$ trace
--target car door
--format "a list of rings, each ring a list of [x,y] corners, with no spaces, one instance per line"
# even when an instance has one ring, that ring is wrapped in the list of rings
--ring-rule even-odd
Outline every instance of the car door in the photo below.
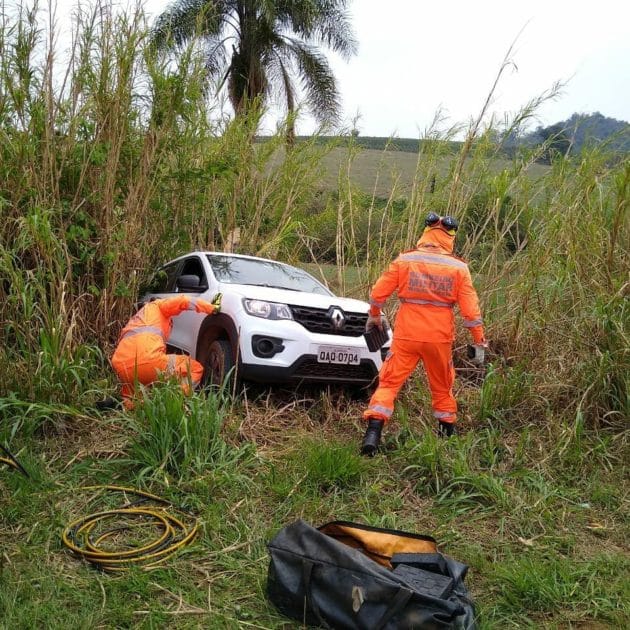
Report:
[[[172,297],[175,292],[175,284],[179,269],[183,264],[181,260],[177,260],[160,267],[150,278],[148,282],[140,289],[140,297],[139,302],[135,305],[138,309],[151,300],[159,298]]]
[[[200,257],[195,254],[184,259],[175,279],[175,285],[174,289],[175,293],[184,293],[191,296],[202,296],[207,299],[206,293],[208,289],[208,279]],[[198,331],[206,315],[198,313],[194,311],[185,311],[173,319],[173,327],[167,344],[194,356]],[[199,277],[200,290],[195,292],[185,291],[180,290],[177,285],[177,280],[183,275],[195,275]]]

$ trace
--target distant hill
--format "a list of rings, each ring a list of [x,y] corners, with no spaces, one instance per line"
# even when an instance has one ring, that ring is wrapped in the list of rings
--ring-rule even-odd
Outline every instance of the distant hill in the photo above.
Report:
[[[511,147],[519,145],[536,145],[549,142],[552,150],[565,154],[577,154],[584,148],[601,144],[605,144],[610,150],[621,153],[630,153],[630,123],[605,116],[598,112],[591,114],[575,113],[568,119],[546,127],[539,126],[535,131],[513,140],[509,143]]]
[[[509,155],[516,146],[535,146],[552,138],[552,146],[563,153],[577,154],[586,147],[604,143],[610,150],[621,153],[630,153],[630,123],[605,116],[598,112],[590,114],[575,113],[568,119],[545,127],[539,126],[532,132],[513,139],[505,145]],[[352,138],[355,144],[363,148],[381,150],[385,149],[417,153],[424,141],[411,138],[390,138],[362,136],[343,137],[325,136],[321,138],[322,142],[334,140],[346,147]],[[461,148],[462,142],[452,141],[449,143],[454,153]]]

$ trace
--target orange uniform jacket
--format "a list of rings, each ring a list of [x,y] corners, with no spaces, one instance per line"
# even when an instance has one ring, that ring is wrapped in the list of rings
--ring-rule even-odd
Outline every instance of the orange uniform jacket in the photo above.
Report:
[[[187,310],[197,311],[197,299],[182,294],[171,298],[158,299],[148,303],[133,316],[120,333],[119,342],[111,361],[118,363],[140,363],[149,361],[166,353],[166,341],[170,334],[172,326],[172,318]]]
[[[376,317],[387,300],[395,290],[401,303],[395,322],[395,335],[397,339],[441,343],[453,341],[455,336],[454,307],[457,303],[464,320],[464,326],[469,328],[475,343],[484,342],[484,332],[477,294],[473,286],[467,263],[451,254],[453,239],[440,229],[426,230],[415,249],[402,253],[377,280],[370,294],[371,314]]]

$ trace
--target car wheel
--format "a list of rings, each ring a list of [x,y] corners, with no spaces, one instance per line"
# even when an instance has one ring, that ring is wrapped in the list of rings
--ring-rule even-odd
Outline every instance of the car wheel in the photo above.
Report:
[[[228,378],[231,382],[234,377],[235,367],[235,363],[230,342],[225,339],[216,339],[210,345],[208,351],[208,356],[205,368],[205,382],[206,386],[221,386]]]

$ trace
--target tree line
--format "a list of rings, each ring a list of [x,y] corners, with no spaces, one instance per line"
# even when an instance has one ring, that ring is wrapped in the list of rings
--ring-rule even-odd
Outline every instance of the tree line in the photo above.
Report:
[[[605,116],[597,112],[593,114],[584,114],[574,113],[569,119],[546,126],[538,126],[532,131],[520,134],[509,134],[501,139],[499,130],[495,131],[496,141],[503,143],[505,157],[512,157],[521,149],[534,149],[538,147],[545,147],[537,161],[549,164],[555,154],[565,156],[576,155],[586,148],[600,146],[613,154],[626,154],[630,152],[630,123]],[[318,135],[314,141],[323,145],[335,144],[342,147],[351,146],[380,151],[384,150],[417,153],[430,141],[424,139],[377,136],[362,136],[355,129],[351,134],[337,135]],[[449,139],[448,144],[453,153],[460,151],[463,142]],[[294,138],[298,142],[313,142],[313,136],[301,135]],[[269,137],[260,135],[256,137],[256,142],[265,142]]]

